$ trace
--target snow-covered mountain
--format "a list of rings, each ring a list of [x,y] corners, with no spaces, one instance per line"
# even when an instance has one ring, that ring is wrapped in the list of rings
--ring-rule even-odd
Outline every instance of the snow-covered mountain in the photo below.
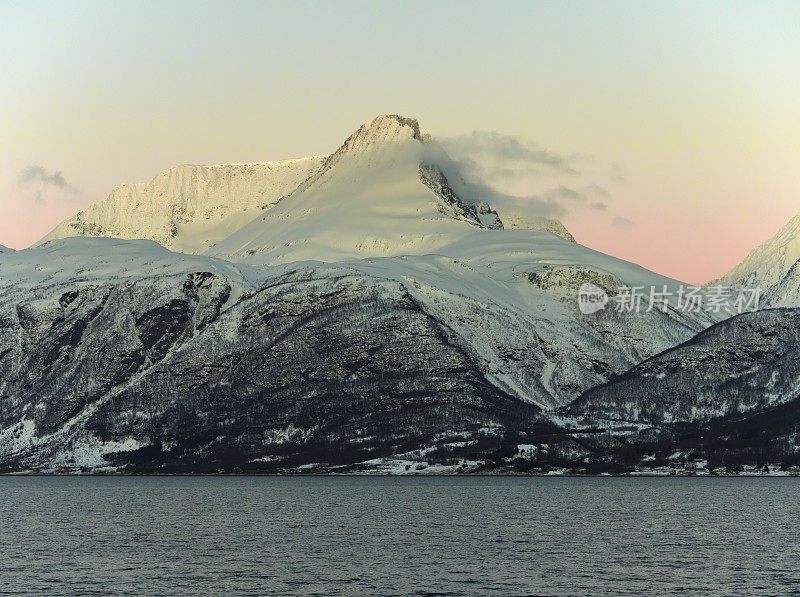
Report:
[[[371,168],[363,173],[376,180],[363,182],[376,188],[383,183],[377,176],[376,161],[397,170],[397,162],[410,157],[415,186],[425,185],[426,189],[418,188],[429,202],[431,193],[440,193],[436,209],[457,213],[462,209],[467,210],[458,216],[489,228],[503,226],[497,215],[474,191],[470,191],[446,153],[429,137],[421,134],[415,120],[397,116],[388,115],[377,117],[363,126],[333,155],[261,163],[202,166],[187,165],[174,167],[161,173],[148,183],[126,184],[116,187],[107,199],[91,206],[60,224],[39,242],[79,236],[153,240],[170,249],[188,253],[202,253],[247,224],[301,186],[306,190],[323,177],[321,170],[328,171],[344,161],[357,169],[367,164]],[[566,239],[574,240],[561,223],[553,219],[509,213],[506,227],[516,229],[545,230]],[[387,207],[373,200],[366,206],[357,204],[356,220],[371,224],[369,212]],[[369,245],[392,244],[367,238],[360,246],[361,253],[370,254]],[[359,189],[346,180],[339,188],[347,195]],[[405,237],[400,249],[408,245],[413,253],[414,240]],[[417,141],[405,147],[412,156],[402,156],[404,141]],[[380,213],[381,222],[391,221],[392,213]],[[457,203],[463,199],[469,202],[460,208]],[[393,149],[400,152],[386,159]],[[314,258],[329,254],[322,250]],[[341,177],[343,168],[339,168],[336,175]],[[324,195],[331,196],[330,186]],[[459,197],[452,189],[459,189]]]
[[[791,220],[774,236],[751,251],[745,259],[725,275],[719,282],[731,286],[754,288],[760,287],[763,291],[764,305],[774,307],[789,307],[800,306],[800,271],[800,214]]]
[[[39,248],[18,252],[0,264],[0,470],[125,467],[129,470],[196,471],[276,470],[317,462],[344,464],[421,449],[451,452],[454,441],[465,452],[491,453],[506,436],[524,434],[525,441],[550,441],[555,427],[542,416],[539,407],[516,399],[486,380],[480,360],[451,342],[439,321],[412,297],[404,285],[380,277],[323,268],[300,270],[252,269],[205,257],[174,254],[151,242],[108,239],[69,239],[48,242]]]
[[[370,257],[447,253],[446,247],[463,241],[478,230],[486,232],[503,228],[545,231],[570,241],[575,241],[560,222],[546,218],[508,214],[509,226],[505,221],[505,215],[496,213],[477,189],[467,184],[444,150],[430,137],[421,133],[417,120],[394,115],[382,115],[366,123],[350,136],[338,150],[326,159],[320,170],[271,209],[210,249],[209,254],[236,261],[271,264],[308,260],[340,261]]]
[[[0,245],[0,254],[4,254],[2,253],[8,254],[14,252],[14,250],[10,248]]]
[[[612,302],[622,286],[675,289],[678,282],[582,246],[557,221],[509,215],[509,226],[462,177],[444,151],[409,118],[379,115],[357,130],[337,151],[294,175],[288,193],[271,192],[267,208],[251,199],[260,192],[254,182],[241,183],[252,209],[231,207],[222,218],[196,219],[213,205],[239,195],[234,182],[203,186],[202,202],[195,201],[200,183],[155,185],[145,193],[155,219],[130,213],[135,199],[108,201],[89,210],[105,223],[97,235],[112,234],[111,223],[123,222],[157,236],[175,224],[176,205],[205,206],[185,212],[178,234],[164,239],[206,254],[174,253],[150,241],[97,238],[47,239],[33,249],[7,254],[0,264],[0,460],[7,469],[56,466],[125,466],[150,470],[272,470],[314,462],[353,462],[378,457],[405,457],[409,451],[487,455],[509,441],[561,445],[577,458],[586,451],[559,431],[552,411],[652,356],[685,341],[725,315],[682,312],[674,307],[620,313]],[[577,307],[578,288],[587,282],[607,291],[608,308],[586,316]],[[224,228],[255,214],[254,219],[222,239]],[[58,230],[87,232],[68,223]]]
[[[560,223],[542,218],[511,217],[515,229],[506,229],[500,216],[465,182],[445,152],[409,118],[390,115],[377,117],[354,132],[311,178],[269,210],[209,250],[208,255],[259,266],[320,261],[337,263],[342,268],[398,281],[447,328],[455,343],[479,357],[490,379],[505,391],[543,408],[550,408],[576,397],[582,388],[685,339],[716,320],[714,315],[652,312],[634,314],[607,312],[589,320],[578,312],[575,298],[582,282],[598,282],[615,295],[618,286],[675,287],[677,282],[579,245]]]
[[[497,216],[485,206],[479,212],[477,199],[464,194],[464,184],[451,172],[445,172],[434,143],[423,137],[416,120],[388,115],[376,117],[353,133],[336,152],[327,158],[317,173],[274,207],[212,248],[208,253],[232,260],[271,264],[314,259],[335,260],[408,254],[429,254],[457,240],[470,230],[500,227]]]
[[[575,305],[572,286],[586,276],[603,284],[616,275],[630,281],[650,279],[650,272],[596,253],[593,269],[558,265],[588,254],[585,248],[541,231],[505,231],[491,257],[463,248],[464,261],[438,255],[378,258],[330,264],[312,262],[263,267],[170,252],[154,242],[79,238],[49,241],[36,248],[9,254],[0,266],[0,469],[127,467],[131,470],[278,470],[314,462],[345,464],[378,457],[406,458],[410,452],[487,456],[512,437],[525,444],[543,443],[574,455],[586,452],[550,422],[546,411],[639,361],[640,354],[692,335],[694,321],[681,321],[673,314],[649,313],[639,317],[607,312],[583,320]],[[519,261],[497,262],[497,255],[531,251],[531,240],[549,266],[530,276]]]
[[[322,164],[324,157],[311,157],[302,159],[244,164],[228,164],[209,166],[182,165],[163,172],[147,183],[127,184],[116,187],[107,199],[90,207],[62,223],[41,241],[80,236],[153,240],[170,249],[191,253],[200,253],[247,223],[263,210],[270,207],[312,175]]]

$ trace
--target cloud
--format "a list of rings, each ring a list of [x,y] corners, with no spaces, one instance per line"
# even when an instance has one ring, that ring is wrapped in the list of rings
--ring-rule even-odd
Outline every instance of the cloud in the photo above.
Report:
[[[593,210],[598,210],[605,211],[608,207],[606,201],[590,200],[597,196],[606,197],[611,197],[605,190],[596,185],[590,185],[579,190],[561,185],[561,186],[545,191],[541,194],[542,198],[567,206],[571,208],[587,208]]]
[[[477,201],[486,201],[501,214],[513,211],[523,215],[562,218],[574,212],[584,210],[607,211],[611,193],[593,180],[597,173],[591,157],[577,154],[563,154],[542,147],[521,137],[485,131],[476,131],[469,134],[437,140],[429,146],[434,163],[447,163],[449,172],[457,171],[459,178],[466,183],[469,191],[463,195]],[[456,179],[448,174],[448,181]]]
[[[36,202],[41,202],[47,189],[57,189],[71,193],[75,193],[75,188],[68,182],[60,171],[49,171],[41,165],[31,165],[24,168],[20,173],[18,179],[19,185],[23,187],[33,187],[33,193]]]
[[[19,181],[21,185],[37,182],[48,186],[52,186],[70,191],[74,189],[66,180],[60,171],[49,172],[43,166],[37,165],[29,165],[20,172]]]
[[[468,178],[456,169],[456,176],[451,169],[447,174],[448,180],[462,198],[472,203],[485,202],[500,211],[502,219],[502,213],[512,211],[530,215],[551,218],[561,218],[569,212],[562,203],[558,189],[540,194],[516,195],[504,193],[478,180]]]
[[[547,193],[535,192],[530,185],[525,184],[512,188],[487,181],[483,166],[471,158],[464,158],[457,160],[446,151],[437,140],[424,146],[423,160],[432,164],[441,169],[454,191],[468,204],[487,203],[502,213],[512,211],[522,213],[526,215],[553,218],[563,217],[567,212],[557,193]],[[509,168],[509,172],[513,175],[513,168]]]
[[[590,201],[590,197],[586,192],[561,185],[536,193],[525,195],[514,195],[502,193],[491,187],[478,182],[468,181],[466,185],[466,193],[459,193],[469,200],[476,201],[485,201],[500,212],[501,216],[505,212],[512,211],[528,215],[555,218],[561,218],[573,211],[587,209],[597,211],[608,211],[608,205],[603,201]]]
[[[629,219],[623,216],[615,216],[612,221],[612,225],[616,227],[628,227],[633,225],[633,222]]]
[[[558,219],[567,215],[568,210],[558,203],[549,199],[534,195],[528,196],[495,195],[489,202],[491,206],[499,212],[502,219],[504,213],[514,212],[532,216],[538,216]]]
[[[544,195],[549,198],[556,201],[561,200],[565,200],[573,202],[583,202],[586,200],[586,196],[582,193],[571,188],[562,185],[544,192]]]
[[[511,178],[538,173],[554,173],[572,175],[578,174],[575,163],[578,157],[564,155],[543,148],[520,137],[489,131],[475,131],[470,134],[441,139],[440,142],[455,161],[468,168],[480,168],[485,178]]]

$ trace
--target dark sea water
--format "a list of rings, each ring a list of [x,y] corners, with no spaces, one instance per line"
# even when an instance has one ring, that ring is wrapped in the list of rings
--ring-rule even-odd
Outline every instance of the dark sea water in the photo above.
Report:
[[[87,594],[411,595],[656,594],[785,594],[800,591],[800,478],[603,478],[193,477],[0,477],[0,593]]]

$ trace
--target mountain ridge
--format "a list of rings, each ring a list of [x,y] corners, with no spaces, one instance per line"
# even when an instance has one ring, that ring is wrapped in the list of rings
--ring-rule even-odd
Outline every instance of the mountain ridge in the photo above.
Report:
[[[791,307],[800,306],[800,293],[798,289],[800,281],[797,263],[800,259],[800,213],[791,219],[774,235],[753,249],[744,259],[721,278],[708,284],[724,284],[737,287],[760,287],[767,306],[778,307]]]
[[[199,253],[245,224],[264,209],[273,205],[311,175],[323,163],[323,156],[266,162],[174,166],[160,173],[148,182],[118,185],[106,199],[89,207],[60,224],[39,242],[74,236],[102,236],[135,239],[155,240],[165,247],[192,253]]]
[[[435,192],[445,191],[440,197],[446,209],[454,209],[458,217],[489,228],[503,228],[502,215],[495,211],[463,181],[457,167],[433,138],[422,133],[416,119],[396,115],[379,115],[361,125],[330,155],[277,161],[204,165],[186,164],[165,169],[148,182],[118,185],[106,199],[92,205],[61,223],[39,242],[77,236],[154,240],[170,249],[190,253],[203,253],[290,195],[313,186],[333,166],[347,156],[370,154],[380,155],[412,140],[420,153],[420,178]],[[564,238],[572,238],[561,222],[550,218],[526,217],[525,224],[512,227],[548,231]]]

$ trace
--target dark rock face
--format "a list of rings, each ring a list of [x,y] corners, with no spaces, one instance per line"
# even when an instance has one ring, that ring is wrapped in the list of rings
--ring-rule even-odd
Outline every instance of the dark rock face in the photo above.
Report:
[[[444,214],[448,208],[458,217],[471,224],[477,226],[483,225],[479,216],[476,206],[466,205],[451,187],[445,175],[437,165],[422,163],[419,168],[420,179],[441,201],[440,209]],[[484,214],[489,214],[491,208],[485,203],[483,209]],[[494,228],[503,226],[498,225]]]
[[[136,320],[136,329],[143,348],[150,362],[157,362],[163,359],[171,348],[184,340],[190,332],[190,320],[189,305],[187,301],[179,299],[173,299],[168,304],[148,310]]]
[[[447,442],[444,432],[472,440],[472,450],[496,451],[501,437],[518,434],[530,443],[557,430],[534,407],[509,396],[487,382],[469,356],[449,342],[440,324],[422,311],[399,283],[351,276],[316,279],[308,272],[275,279],[230,305],[230,283],[215,274],[197,272],[186,277],[57,291],[58,300],[23,303],[2,309],[3,334],[0,349],[0,429],[19,428],[0,445],[0,467],[9,470],[56,466],[91,466],[106,463],[132,471],[269,471],[311,462],[350,463]],[[21,421],[33,422],[33,438],[25,438]]]

